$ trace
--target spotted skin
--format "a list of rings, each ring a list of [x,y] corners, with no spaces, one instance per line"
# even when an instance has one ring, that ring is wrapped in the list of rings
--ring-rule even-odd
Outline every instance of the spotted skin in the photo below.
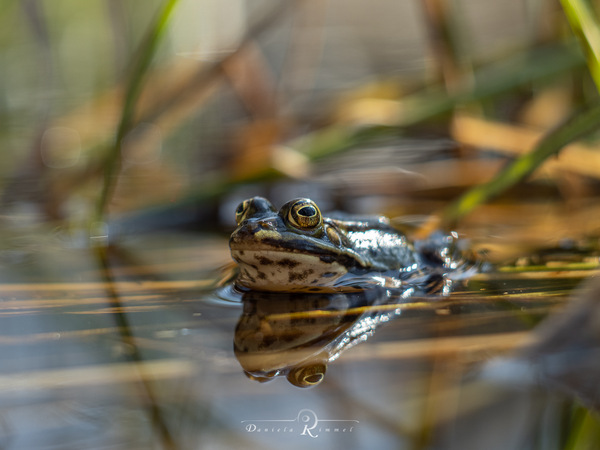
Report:
[[[308,199],[294,199],[278,210],[267,200],[261,197],[255,197],[241,202],[236,211],[237,228],[230,237],[230,247],[232,258],[239,264],[239,275],[236,283],[239,288],[261,291],[288,292],[323,292],[357,290],[364,281],[379,283],[384,279],[393,279],[393,284],[397,286],[400,274],[417,270],[420,262],[419,257],[403,234],[392,228],[386,218],[344,220],[340,218],[323,217],[315,203]]]
[[[237,283],[241,286],[256,290],[288,292],[300,292],[312,287],[333,286],[335,280],[348,272],[344,267],[336,263],[324,263],[319,257],[311,255],[294,255],[295,260],[291,259],[288,252],[265,251],[261,253],[245,251],[243,256],[232,249],[232,256],[238,263],[240,267],[240,273]]]

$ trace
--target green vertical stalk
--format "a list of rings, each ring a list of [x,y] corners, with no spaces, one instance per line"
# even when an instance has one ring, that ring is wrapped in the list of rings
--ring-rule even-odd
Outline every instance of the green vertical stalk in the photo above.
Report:
[[[164,35],[172,13],[179,0],[167,0],[163,5],[140,47],[138,53],[138,57],[134,63],[125,93],[125,97],[120,120],[116,132],[115,140],[106,160],[102,190],[96,206],[95,221],[99,223],[103,219],[106,207],[112,193],[116,176],[120,165],[122,141],[131,128],[134,121],[135,107],[142,91],[143,84],[151,62]]]
[[[599,92],[600,90],[600,27],[594,13],[587,0],[561,0],[562,7],[573,31],[578,37],[583,48],[586,56],[588,68]]]
[[[582,450],[594,448],[594,444],[597,444],[600,437],[599,427],[600,423],[600,417],[595,413],[587,409],[580,405],[576,405],[576,408],[573,414],[573,418],[568,431],[567,440],[563,450]]]

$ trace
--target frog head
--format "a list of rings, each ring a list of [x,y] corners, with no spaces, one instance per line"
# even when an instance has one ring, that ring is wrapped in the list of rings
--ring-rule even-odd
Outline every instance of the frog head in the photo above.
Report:
[[[367,263],[362,256],[352,249],[349,241],[334,221],[324,218],[315,202],[306,198],[300,198],[289,201],[278,210],[267,200],[261,197],[255,197],[242,202],[236,210],[236,219],[238,226],[231,236],[229,243],[232,257],[239,264],[240,274],[237,284],[242,287],[254,290],[291,292],[296,291],[317,292],[334,285],[336,281],[350,271],[366,267]]]

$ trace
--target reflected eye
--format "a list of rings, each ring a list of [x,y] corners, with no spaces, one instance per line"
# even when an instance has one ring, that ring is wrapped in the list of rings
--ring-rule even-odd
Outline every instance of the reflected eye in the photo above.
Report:
[[[241,203],[240,203],[236,209],[235,214],[236,222],[238,225],[243,221],[249,206],[250,202],[249,200],[245,200]]]
[[[301,229],[311,229],[319,226],[322,222],[321,214],[316,204],[310,200],[306,199],[297,200],[291,207],[288,214],[288,221],[294,226]]]

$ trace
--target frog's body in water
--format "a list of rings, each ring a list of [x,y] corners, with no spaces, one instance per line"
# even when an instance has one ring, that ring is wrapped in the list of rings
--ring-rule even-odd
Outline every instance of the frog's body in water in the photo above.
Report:
[[[241,202],[236,211],[237,226],[230,239],[231,256],[239,265],[240,272],[236,285],[251,290],[285,292],[312,292],[356,289],[369,284],[399,287],[404,279],[423,268],[423,257],[402,234],[391,226],[386,218],[380,217],[361,220],[323,217],[317,205],[309,199],[295,199],[285,204],[279,211],[267,200],[261,197],[256,197]]]

